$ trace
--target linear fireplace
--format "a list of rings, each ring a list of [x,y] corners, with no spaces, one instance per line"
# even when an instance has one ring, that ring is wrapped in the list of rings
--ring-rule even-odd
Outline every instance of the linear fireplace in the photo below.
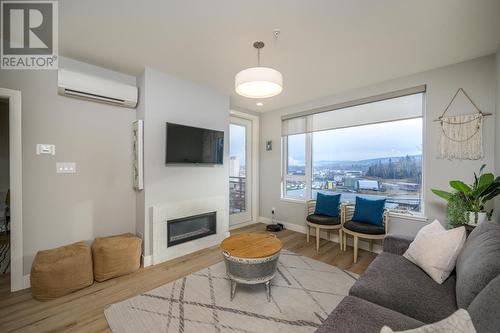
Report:
[[[211,235],[216,234],[216,211],[187,217],[170,220],[167,221],[168,227],[168,234],[167,245],[168,247],[204,237]]]

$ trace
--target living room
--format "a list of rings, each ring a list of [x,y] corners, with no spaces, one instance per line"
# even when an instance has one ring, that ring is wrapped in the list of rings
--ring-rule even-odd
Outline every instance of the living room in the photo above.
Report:
[[[491,0],[401,1],[217,1],[58,1],[2,1],[2,50],[0,68],[0,331],[164,332],[223,331],[258,332],[495,332],[499,324],[500,267],[494,253],[500,249],[500,91],[500,3]]]

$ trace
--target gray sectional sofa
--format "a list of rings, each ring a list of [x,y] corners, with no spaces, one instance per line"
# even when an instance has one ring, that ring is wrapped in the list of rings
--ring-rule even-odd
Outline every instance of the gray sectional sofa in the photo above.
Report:
[[[384,240],[383,250],[351,289],[348,296],[337,306],[316,332],[319,333],[334,332],[378,333],[384,324],[395,330],[404,330],[414,328],[446,318],[459,308],[467,309],[478,333],[500,332],[500,223],[484,222],[473,230],[467,239],[464,247],[459,255],[454,273],[442,284],[435,283],[425,272],[402,256],[411,242],[411,238],[401,236],[389,235]]]

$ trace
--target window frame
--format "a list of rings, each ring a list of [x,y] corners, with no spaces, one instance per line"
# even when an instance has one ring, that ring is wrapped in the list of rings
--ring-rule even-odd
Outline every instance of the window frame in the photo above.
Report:
[[[297,201],[305,201],[310,200],[312,192],[311,193],[312,175],[311,159],[312,157],[312,133],[305,133],[305,175],[288,175],[288,136],[282,137],[282,171],[281,184],[282,182],[281,191],[281,199]],[[304,198],[290,197],[286,195],[286,181],[301,181],[305,183],[305,193]]]
[[[313,139],[313,131],[305,133],[305,175],[288,175],[288,136],[282,136],[281,140],[282,152],[281,156],[282,160],[281,194],[280,199],[284,201],[297,202],[301,202],[302,203],[312,199],[312,169],[313,163],[312,159]],[[421,157],[422,169],[420,198],[421,202],[421,208],[420,212],[413,212],[409,211],[404,213],[399,211],[389,210],[391,214],[400,217],[411,217],[416,220],[428,220],[425,216],[425,177],[424,175],[425,169],[424,167],[425,163],[425,99],[426,95],[424,91],[422,94],[422,114],[420,117],[408,118],[409,119],[422,119],[422,131],[421,135],[422,141],[422,155]],[[305,184],[304,198],[290,197],[286,195],[286,181],[303,181]],[[346,128],[357,127],[360,125],[353,125]],[[377,122],[380,123],[393,122],[391,121]],[[365,125],[375,124],[376,122]],[[407,120],[405,119],[397,119],[400,120]]]

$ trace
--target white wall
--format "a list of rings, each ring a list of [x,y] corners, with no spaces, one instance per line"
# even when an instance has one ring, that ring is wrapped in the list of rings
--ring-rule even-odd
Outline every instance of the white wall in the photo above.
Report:
[[[215,90],[147,68],[138,81],[143,93],[138,116],[144,120],[144,143],[145,188],[144,193],[137,196],[144,196],[144,217],[139,217],[138,224],[144,223],[144,227],[138,226],[137,230],[143,230],[145,237],[145,255],[151,255],[151,233],[150,208],[154,205],[183,200],[201,198],[209,196],[225,196],[228,205],[228,147],[229,97]],[[166,122],[213,129],[226,132],[225,145],[224,166],[191,166],[187,165],[173,166],[165,166]]]
[[[131,124],[136,118],[135,110],[61,96],[57,94],[57,70],[0,70],[0,87],[22,91],[23,189],[23,231],[24,273],[29,274],[33,257],[38,250],[51,248],[82,240],[91,240],[96,237],[126,232],[135,232],[135,196],[132,186],[132,143]],[[74,68],[129,83],[135,83],[135,78],[71,60],[61,59],[61,66]],[[56,174],[56,161],[77,162],[77,174]],[[56,156],[36,155],[36,143],[56,144]]]
[[[322,106],[330,105],[416,86],[423,84],[427,85],[425,112],[424,157],[424,189],[425,215],[430,219],[438,218],[445,221],[445,203],[431,193],[431,188],[448,188],[449,179],[461,179],[472,183],[474,173],[485,162],[488,166],[488,170],[494,170],[495,116],[486,118],[484,126],[484,159],[480,161],[453,161],[436,159],[437,144],[440,134],[439,123],[431,121],[440,115],[458,88],[464,88],[482,111],[495,113],[496,76],[495,71],[495,56],[488,56],[466,62],[416,74],[327,97],[299,105],[262,114],[261,119],[260,150],[260,216],[271,218],[271,207],[276,207],[277,219],[301,225],[304,224],[305,212],[304,204],[280,200],[281,156],[280,142],[281,116]],[[413,234],[424,225],[422,222],[392,218],[389,232],[398,233]],[[460,98],[453,109],[467,112],[474,111]],[[269,152],[265,151],[265,140],[273,140],[273,151]]]
[[[500,177],[500,46],[496,54],[496,89],[497,87],[496,94],[496,129],[495,134],[496,132],[495,153],[495,159],[496,175]],[[497,222],[500,223],[500,197],[496,199],[496,204],[495,209]]]
[[[145,189],[136,192],[136,233],[143,239],[142,248],[144,255],[146,246],[144,237],[145,231],[145,219],[146,215],[145,208]],[[145,76],[145,70],[137,79],[137,85],[139,89],[139,95],[138,104],[136,110],[137,111],[136,115],[137,119],[144,120],[145,116],[145,107],[146,103],[145,88]],[[143,155],[144,158],[144,152]]]

